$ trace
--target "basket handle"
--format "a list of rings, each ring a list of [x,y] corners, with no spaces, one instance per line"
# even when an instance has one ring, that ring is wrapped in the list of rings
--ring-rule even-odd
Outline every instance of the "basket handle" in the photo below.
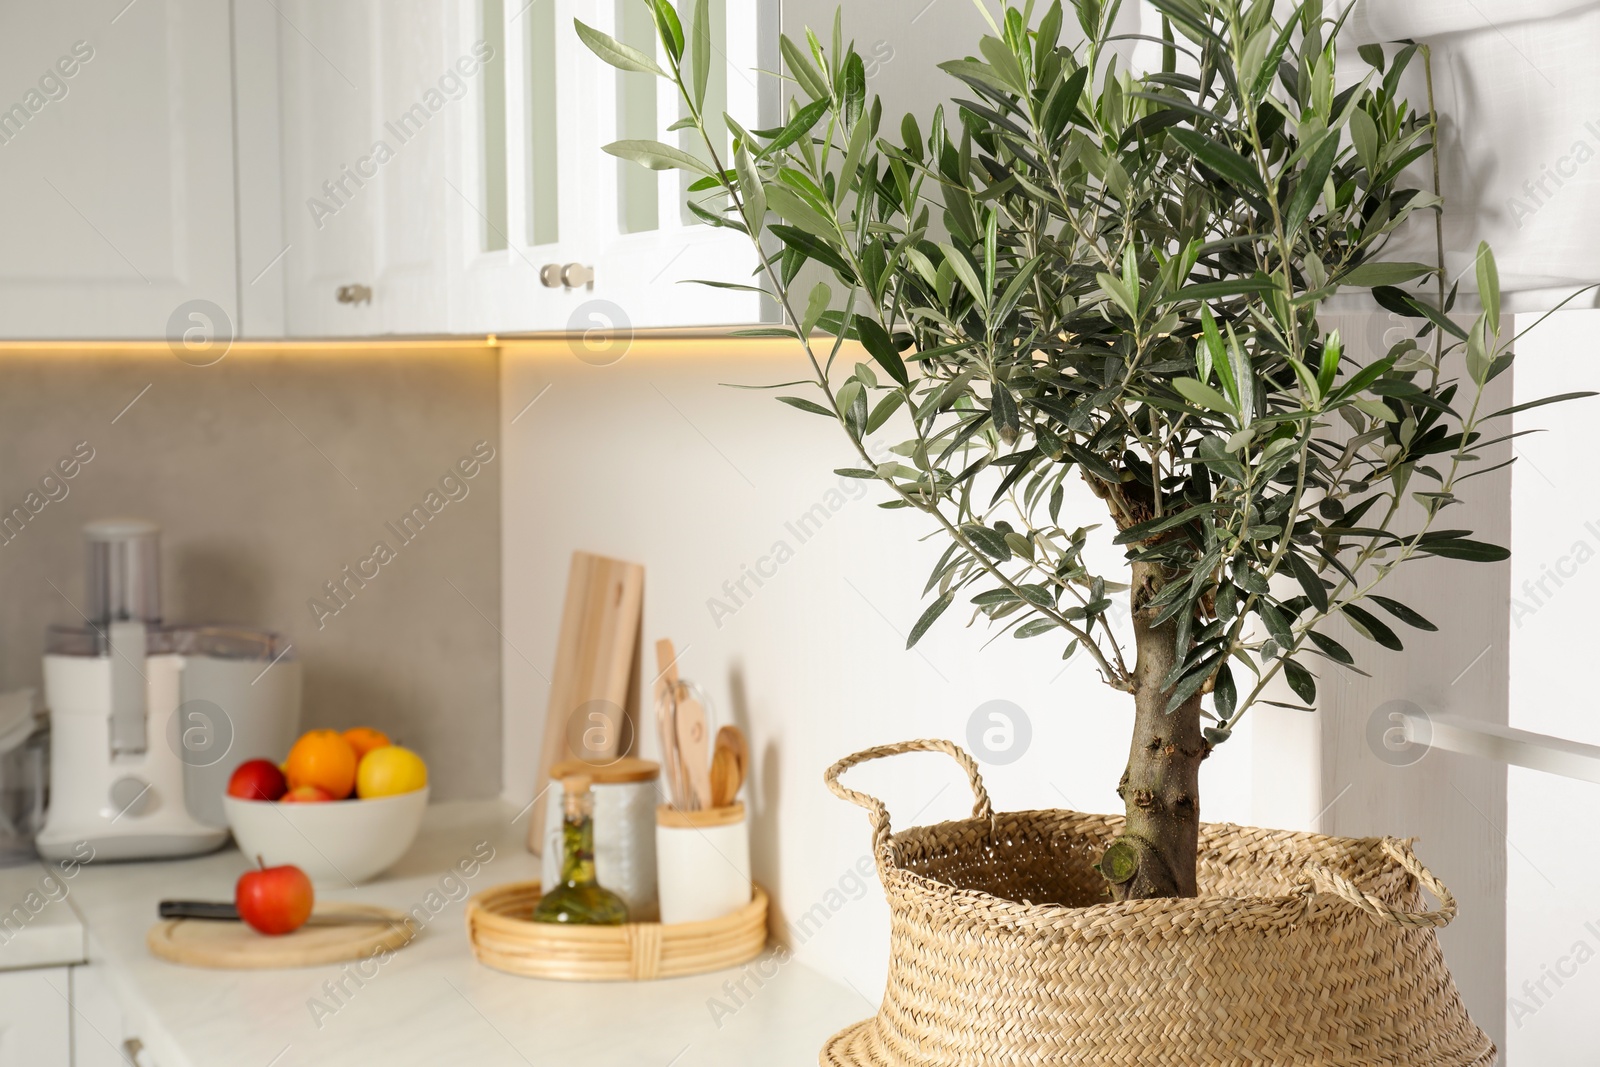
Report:
[[[837,761],[825,771],[824,782],[835,795],[867,810],[873,830],[875,849],[881,854],[887,851],[891,831],[889,814],[882,801],[872,796],[845,787],[839,781],[839,775],[856,765],[877,759],[909,752],[944,752],[957,761],[965,771],[974,795],[973,819],[993,820],[992,806],[977,765],[970,755],[954,742],[940,739],[922,739],[880,746],[860,751]]]
[[[1441,902],[1438,910],[1417,912],[1396,909],[1375,895],[1363,891],[1347,878],[1319,864],[1308,864],[1305,875],[1310,896],[1325,893],[1339,898],[1367,913],[1376,923],[1418,928],[1441,928],[1450,924],[1457,915],[1457,902],[1446,886],[1419,861],[1408,843],[1389,838],[1383,841],[1384,851]]]

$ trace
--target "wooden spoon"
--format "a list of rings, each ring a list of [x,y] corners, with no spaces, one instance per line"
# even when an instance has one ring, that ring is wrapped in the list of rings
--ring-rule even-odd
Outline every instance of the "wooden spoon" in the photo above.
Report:
[[[729,798],[737,794],[739,788],[748,776],[750,756],[747,739],[739,727],[730,724],[720,728],[716,736],[715,747],[717,751],[728,750],[735,764],[736,776]]]
[[[720,745],[714,750],[710,771],[711,806],[718,809],[730,806],[734,801],[741,783],[741,778],[736,757],[732,750]]]

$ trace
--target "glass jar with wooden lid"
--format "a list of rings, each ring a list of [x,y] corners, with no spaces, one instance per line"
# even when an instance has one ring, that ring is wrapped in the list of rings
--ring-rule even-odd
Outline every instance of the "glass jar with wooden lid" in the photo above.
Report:
[[[655,820],[660,770],[658,763],[625,756],[612,762],[598,763],[573,758],[552,766],[541,855],[543,885],[555,885],[561,873],[563,792],[562,779],[575,776],[587,777],[593,797],[595,872],[599,882],[626,902],[631,922],[650,922],[659,919],[656,855]]]

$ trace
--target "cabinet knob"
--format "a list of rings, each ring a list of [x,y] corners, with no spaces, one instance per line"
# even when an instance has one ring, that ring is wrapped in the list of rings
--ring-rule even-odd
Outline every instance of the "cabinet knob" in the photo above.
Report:
[[[336,291],[336,299],[338,303],[350,305],[372,303],[373,291],[369,286],[359,284],[347,284],[339,287]]]
[[[542,284],[549,288],[592,288],[595,278],[595,272],[592,267],[577,263],[560,264],[553,263],[542,266],[539,275]]]

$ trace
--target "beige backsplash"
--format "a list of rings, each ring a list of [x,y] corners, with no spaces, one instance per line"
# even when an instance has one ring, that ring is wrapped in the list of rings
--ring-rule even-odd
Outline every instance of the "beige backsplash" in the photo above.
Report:
[[[83,596],[81,525],[112,514],[145,517],[163,526],[163,604],[169,621],[236,621],[286,632],[305,667],[304,725],[340,727],[370,723],[429,760],[436,799],[495,796],[500,791],[500,465],[497,353],[482,345],[238,347],[214,367],[191,367],[159,347],[0,351],[0,520],[21,506],[30,516],[25,524],[13,517],[0,536],[0,688],[38,685],[45,625],[77,620]],[[75,448],[94,455],[66,480]],[[328,595],[327,582],[339,582],[343,604]]]

